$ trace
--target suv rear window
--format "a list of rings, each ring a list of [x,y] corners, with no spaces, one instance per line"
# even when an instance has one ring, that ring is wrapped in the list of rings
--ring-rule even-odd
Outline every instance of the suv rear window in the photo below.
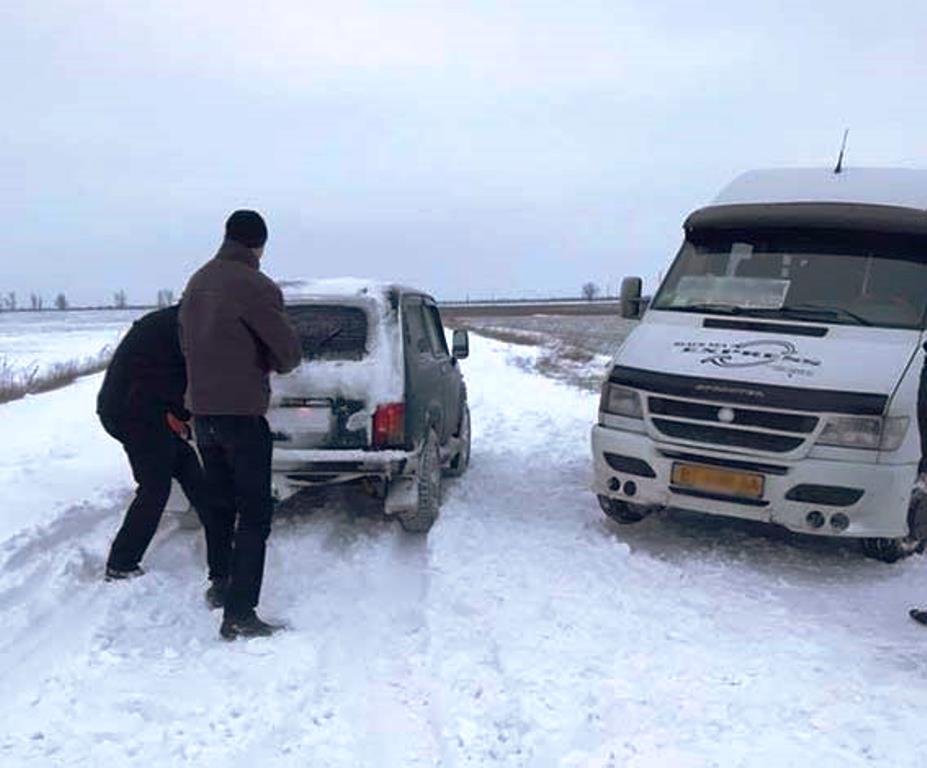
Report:
[[[358,307],[331,305],[301,305],[287,307],[287,313],[299,335],[305,360],[362,360],[367,352],[368,320],[366,312]]]

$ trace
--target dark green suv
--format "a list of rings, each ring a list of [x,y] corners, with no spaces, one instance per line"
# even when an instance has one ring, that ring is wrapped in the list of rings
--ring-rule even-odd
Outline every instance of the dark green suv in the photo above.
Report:
[[[468,357],[469,341],[465,331],[454,331],[452,350],[448,348],[438,306],[428,294],[402,286],[347,279],[282,283],[289,316],[300,333],[304,361],[294,373],[275,377],[269,419],[275,442],[273,465],[275,492],[282,500],[302,487],[355,481],[383,500],[385,513],[396,516],[407,531],[427,532],[436,519],[440,504],[442,475],[461,476],[469,465],[471,433],[466,389],[459,361]]]

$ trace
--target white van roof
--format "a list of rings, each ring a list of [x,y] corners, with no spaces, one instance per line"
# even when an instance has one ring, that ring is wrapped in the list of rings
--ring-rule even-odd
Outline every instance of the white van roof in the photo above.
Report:
[[[712,205],[817,202],[848,203],[895,206],[927,211],[927,170],[888,168],[845,168],[838,174],[827,168],[786,168],[748,171],[737,177],[720,192]]]

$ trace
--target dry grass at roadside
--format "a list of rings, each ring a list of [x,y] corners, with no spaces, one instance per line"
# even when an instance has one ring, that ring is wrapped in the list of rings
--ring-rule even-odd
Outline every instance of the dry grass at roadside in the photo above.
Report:
[[[28,395],[44,393],[65,387],[81,377],[105,370],[113,354],[109,348],[105,348],[98,355],[80,360],[57,363],[46,369],[41,369],[37,366],[25,369],[15,368],[6,359],[0,359],[0,404],[20,399]]]
[[[522,345],[539,346],[551,340],[541,333],[491,326],[478,325],[464,321],[456,322],[452,327],[464,329],[482,336],[506,343]]]
[[[547,344],[541,347],[541,355],[533,362],[533,368],[542,375],[565,382],[591,392],[599,392],[606,374],[606,365],[596,365],[596,356],[586,351],[560,343]]]
[[[466,329],[475,334],[511,344],[538,347],[541,351],[537,358],[525,358],[523,365],[545,376],[562,381],[589,391],[599,392],[606,372],[604,365],[596,365],[597,354],[551,335],[539,332],[475,323],[462,320],[453,323],[453,327]]]

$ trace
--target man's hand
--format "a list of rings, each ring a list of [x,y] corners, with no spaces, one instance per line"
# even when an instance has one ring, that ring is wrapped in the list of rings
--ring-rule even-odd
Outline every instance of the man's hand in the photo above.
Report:
[[[166,419],[169,429],[182,439],[189,440],[191,436],[191,431],[189,423],[181,420],[171,413],[167,411],[166,415]]]

